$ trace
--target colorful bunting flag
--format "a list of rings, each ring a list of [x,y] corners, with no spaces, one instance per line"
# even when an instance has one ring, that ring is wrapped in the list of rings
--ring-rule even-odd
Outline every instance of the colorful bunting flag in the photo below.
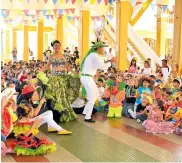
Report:
[[[30,10],[23,10],[24,14],[24,15],[28,15],[29,11]]]
[[[60,4],[63,4],[64,0],[60,0]]]
[[[153,10],[154,10],[156,6],[156,4],[152,4],[150,5],[152,9]]]
[[[84,0],[84,4],[85,3],[89,0]]]
[[[136,4],[136,0],[131,0],[131,3],[134,8]]]
[[[31,15],[32,19],[35,19],[35,15]]]
[[[45,16],[46,14],[46,10],[42,10],[42,12]]]
[[[70,10],[72,13],[73,15],[75,11],[75,8],[71,8]]]
[[[30,2],[30,0],[27,0],[28,5]]]
[[[57,9],[54,9],[53,11],[56,16],[57,13]]]
[[[100,4],[102,0],[97,0],[98,4]]]
[[[137,1],[136,4],[136,6],[142,4],[142,2]]]
[[[72,4],[74,4],[76,1],[77,0],[72,0]]]
[[[47,10],[47,14],[50,15],[52,11],[53,10]]]
[[[64,9],[64,10],[68,15],[69,13],[69,9]]]
[[[52,0],[54,4],[54,6],[57,2],[57,0]]]
[[[163,12],[167,12],[166,11],[168,7],[168,5],[162,5],[162,8]]]
[[[162,8],[162,4],[157,4],[157,5],[161,10]]]
[[[113,2],[113,0],[109,0],[109,3],[112,4]]]
[[[8,16],[9,16],[10,10],[5,10],[5,11],[7,15]]]
[[[36,10],[36,13],[38,16],[41,10]]]
[[[45,15],[48,20],[49,20],[49,15]]]
[[[111,21],[113,17],[112,15],[108,15],[108,17]]]
[[[71,16],[68,16],[68,19],[69,23],[72,18]]]
[[[66,0],[66,5],[69,1],[70,0]]]
[[[53,20],[54,19],[54,15],[50,15],[51,19]]]
[[[36,21],[36,20],[32,20],[32,21],[35,25]]]
[[[109,2],[109,0],[104,0],[106,6]]]
[[[59,16],[60,15],[62,15],[63,11],[63,9],[58,9]]]
[[[49,0],[44,0],[45,3],[49,2],[47,1]]]
[[[28,20],[24,20],[24,23],[27,24],[28,22]]]
[[[91,0],[90,3],[92,6],[94,4],[96,0]]]

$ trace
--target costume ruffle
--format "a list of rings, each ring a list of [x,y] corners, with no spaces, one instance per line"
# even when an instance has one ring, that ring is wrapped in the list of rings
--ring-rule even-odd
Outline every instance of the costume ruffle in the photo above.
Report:
[[[81,83],[79,77],[76,75],[64,75],[60,76],[50,76],[48,83],[48,87],[46,89],[45,94],[46,98],[51,99],[54,103],[54,110],[58,110],[61,113],[60,122],[67,122],[73,120],[77,118],[77,116],[74,112],[71,106],[71,105],[76,99],[79,95],[79,92]]]
[[[48,141],[46,138],[40,138],[40,139],[36,137],[31,134],[31,135],[27,137],[22,134],[17,138],[17,139],[11,146],[11,147],[17,154],[18,155],[39,155],[46,154],[50,152],[54,152],[56,149],[56,144]]]
[[[22,124],[17,124],[13,127],[13,131],[15,135],[16,136],[21,135],[19,134],[25,133],[29,131],[31,127],[31,123],[20,123]],[[38,132],[38,128],[36,128],[32,130],[32,134],[35,135],[37,135],[39,131]]]

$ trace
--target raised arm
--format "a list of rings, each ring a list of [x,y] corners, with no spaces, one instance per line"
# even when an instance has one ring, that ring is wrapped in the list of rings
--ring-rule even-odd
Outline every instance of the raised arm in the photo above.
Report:
[[[47,66],[45,66],[40,70],[44,72],[45,72],[45,71],[50,69],[51,63],[51,59],[52,61],[51,57],[51,55],[48,59],[48,61],[46,65]]]
[[[97,54],[95,54],[93,55],[94,59],[94,62],[95,66],[99,69],[106,70],[104,69],[109,69],[107,68],[111,66],[111,63],[110,62],[106,63],[103,61],[102,60]]]

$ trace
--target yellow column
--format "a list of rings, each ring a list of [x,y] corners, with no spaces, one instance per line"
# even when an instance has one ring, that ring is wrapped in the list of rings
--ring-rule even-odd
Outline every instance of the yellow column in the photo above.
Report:
[[[125,71],[127,67],[127,51],[128,33],[128,24],[131,18],[132,8],[132,4],[131,6],[130,0],[127,0],[123,1],[118,1],[116,5],[117,11],[117,18],[116,16],[117,22],[117,28],[116,32],[117,40],[117,45],[116,49],[118,60],[117,67],[120,71],[121,70]]]
[[[13,40],[12,49],[17,48],[17,30],[15,29],[13,29]]]
[[[29,59],[29,51],[28,38],[28,26],[24,26],[24,50],[23,59],[24,61],[28,61]]]
[[[38,57],[37,56],[38,60],[41,60],[42,62],[43,58],[43,36],[44,24],[43,20],[40,20],[38,23],[38,31],[37,29],[38,35],[37,33],[38,37],[37,39],[38,39],[37,43],[38,41],[38,53],[37,51]]]
[[[6,30],[6,47],[5,45],[6,48],[5,53],[6,51],[5,57],[5,61],[6,63],[9,62],[10,58],[10,53],[11,55],[10,48],[10,35],[9,30]]]
[[[68,38],[69,32],[72,30],[68,28],[68,21],[67,16],[63,16],[63,23],[64,27],[63,25],[64,28],[63,33],[64,37],[61,39],[63,39],[62,43],[63,41],[62,46],[62,48],[63,50],[67,48],[69,44],[68,43]]]
[[[57,18],[57,22],[56,31],[56,39],[60,41],[61,45],[63,42],[63,16],[61,16]]]
[[[44,50],[48,48],[48,35],[49,34],[45,33],[44,38]]]
[[[167,27],[169,16],[166,14],[161,14],[157,16],[157,34],[156,39],[157,37],[156,42],[156,51],[157,55],[163,57],[161,58],[165,58],[166,48],[166,37]]]
[[[174,30],[173,47],[173,57],[174,61],[178,64],[178,71],[182,76],[182,13],[181,15],[182,11],[182,1],[180,0],[176,0],[175,3],[175,9],[174,26]]]
[[[80,19],[80,23],[79,36],[80,42],[79,40],[80,56],[80,60],[82,60],[87,53],[89,49],[89,35],[90,31],[89,33],[90,16],[90,11],[88,10],[82,10],[81,12]]]

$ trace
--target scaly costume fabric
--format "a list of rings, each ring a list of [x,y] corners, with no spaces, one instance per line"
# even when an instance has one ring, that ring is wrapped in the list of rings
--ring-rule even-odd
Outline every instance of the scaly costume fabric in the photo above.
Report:
[[[117,81],[109,80],[107,84],[108,88],[105,91],[105,98],[111,97],[110,98],[109,107],[109,111],[107,115],[107,117],[112,118],[112,117],[119,118],[121,117],[122,107],[122,102],[124,101],[125,97],[125,84],[123,82],[119,82],[116,80]]]
[[[38,138],[35,136],[38,132],[38,129],[34,129],[30,135],[28,137],[24,135],[25,133],[29,131],[33,123],[34,122],[29,122],[25,123],[19,123],[15,124],[14,128],[14,132],[16,137],[16,141],[13,142],[11,146],[11,148],[15,151],[17,155],[39,155],[46,154],[50,152],[52,152],[56,150],[56,144],[48,141],[46,138]]]

